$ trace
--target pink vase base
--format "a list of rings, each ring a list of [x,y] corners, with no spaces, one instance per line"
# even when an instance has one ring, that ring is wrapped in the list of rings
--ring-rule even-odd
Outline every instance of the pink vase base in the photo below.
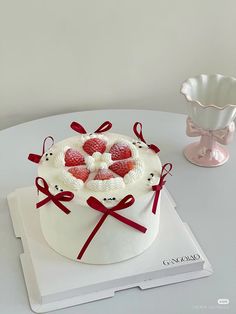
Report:
[[[184,154],[187,160],[196,165],[204,167],[216,167],[224,164],[229,158],[229,154],[226,148],[221,146],[221,145],[216,142],[214,143],[214,147],[210,150],[211,149],[206,149],[206,147],[199,142],[193,143],[190,144],[186,146],[184,150]]]

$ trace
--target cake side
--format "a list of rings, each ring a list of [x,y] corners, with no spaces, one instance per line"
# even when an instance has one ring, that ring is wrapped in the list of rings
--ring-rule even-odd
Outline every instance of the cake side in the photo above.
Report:
[[[160,209],[160,205],[158,205],[157,214],[153,216],[152,209],[153,192],[150,192],[145,195],[139,197],[131,207],[119,211],[119,214],[147,228],[145,233],[140,232],[109,215],[89,245],[80,261],[85,263],[98,264],[106,264],[118,262],[131,258],[141,253],[150,246],[155,239],[159,231]],[[78,261],[78,256],[83,246],[101,217],[101,213],[86,206],[81,206],[73,202],[70,206],[71,213],[66,215],[56,207],[53,203],[49,203],[41,208],[40,213],[41,228],[44,236],[50,247],[62,255],[74,260]]]

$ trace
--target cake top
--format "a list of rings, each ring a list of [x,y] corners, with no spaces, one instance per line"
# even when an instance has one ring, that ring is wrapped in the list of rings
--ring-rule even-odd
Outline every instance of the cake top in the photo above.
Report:
[[[145,141],[142,132],[142,125],[138,121],[134,126],[134,132],[138,139],[135,139],[124,135],[108,132],[111,127],[111,123],[106,121],[94,133],[87,133],[85,129],[75,121],[71,125],[72,129],[78,132],[78,135],[66,139],[53,145],[45,152],[46,140],[44,142],[44,147],[43,152],[38,161],[38,174],[45,179],[52,194],[64,191],[72,191],[75,195],[79,196],[79,203],[86,204],[86,200],[92,195],[103,201],[110,202],[119,200],[127,194],[131,194],[136,197],[144,194],[150,191],[150,187],[158,182],[161,171],[161,163],[157,153],[158,149],[154,144],[148,145]]]

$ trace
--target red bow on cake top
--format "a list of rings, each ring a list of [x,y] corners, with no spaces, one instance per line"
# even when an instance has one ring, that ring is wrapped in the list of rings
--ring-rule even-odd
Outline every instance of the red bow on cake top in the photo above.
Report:
[[[124,209],[130,207],[135,201],[134,197],[132,195],[128,195],[122,199],[118,204],[111,208],[108,208],[103,205],[100,201],[93,197],[91,197],[87,200],[87,204],[92,208],[103,213],[103,214],[99,221],[89,236],[79,253],[77,257],[77,259],[81,259],[87,248],[94,237],[106,219],[109,215],[112,216],[121,222],[143,233],[145,233],[147,229],[143,226],[117,213],[116,211]]]
[[[221,144],[226,145],[233,139],[233,136],[235,128],[235,124],[233,123],[230,124],[226,127],[222,129],[216,130],[209,130],[211,131],[205,130],[199,127],[193,122],[191,118],[188,117],[187,119],[187,123],[186,134],[191,137],[195,137],[200,136],[207,135],[210,133],[215,140]]]
[[[135,134],[138,138],[139,139],[143,142],[151,149],[156,153],[158,153],[160,150],[156,145],[152,144],[147,144],[143,136],[142,129],[142,124],[140,122],[136,122],[133,127],[133,130]],[[138,129],[139,127],[139,131]]]
[[[47,183],[42,177],[37,177],[35,180],[35,184],[38,190],[39,191],[47,196],[47,197],[36,204],[36,208],[39,208],[47,203],[51,201],[60,209],[66,214],[69,214],[70,212],[71,211],[60,202],[67,202],[71,201],[74,197],[74,195],[72,192],[68,191],[59,192],[58,194],[54,195],[50,193],[48,184]],[[40,185],[40,180],[42,183],[42,185]]]
[[[156,214],[157,207],[160,194],[160,192],[165,184],[166,183],[165,178],[169,173],[171,176],[170,172],[172,168],[172,164],[171,163],[167,163],[162,166],[162,170],[160,175],[159,182],[157,185],[152,186],[152,190],[155,191],[155,194],[152,209],[152,213],[155,214]]]
[[[47,148],[47,150],[49,149],[53,146],[54,142],[54,140],[52,136],[49,136],[45,138],[43,142],[43,146],[42,153],[41,155],[31,153],[28,155],[28,159],[33,162],[35,163],[39,163],[46,150],[46,144],[49,139],[52,141],[51,145]]]
[[[92,133],[102,133],[107,131],[112,128],[112,123],[110,121],[106,121],[100,126],[99,127],[99,128]],[[77,122],[76,123],[75,121],[71,123],[70,127],[75,131],[81,134],[87,134],[87,132],[82,125]]]

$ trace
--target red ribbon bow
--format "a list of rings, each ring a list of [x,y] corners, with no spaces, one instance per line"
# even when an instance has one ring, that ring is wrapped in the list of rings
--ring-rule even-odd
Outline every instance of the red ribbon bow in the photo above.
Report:
[[[39,163],[46,150],[46,143],[48,140],[49,138],[52,142],[50,146],[49,146],[47,150],[51,148],[53,146],[54,142],[54,140],[52,136],[49,136],[45,138],[43,142],[43,146],[42,153],[41,155],[30,153],[28,156],[28,160],[29,160],[35,163]]]
[[[75,121],[71,123],[70,127],[75,131],[81,134],[87,134],[87,132],[82,125],[77,122],[76,123]],[[93,132],[96,133],[100,133],[108,131],[112,127],[112,123],[109,121],[105,121],[98,129]]]
[[[151,149],[156,153],[158,153],[160,150],[157,146],[153,144],[147,144],[144,138],[143,136],[142,129],[142,123],[138,122],[136,122],[133,127],[133,130],[135,134],[138,138],[139,139],[146,144]],[[138,126],[141,129],[139,130],[138,131]]]
[[[166,183],[165,178],[169,173],[171,176],[170,172],[172,168],[172,164],[171,163],[167,163],[162,166],[162,170],[160,176],[159,183],[156,185],[152,186],[152,190],[155,191],[155,195],[152,208],[152,213],[155,214],[156,214],[157,207],[159,198],[160,192],[165,184]]]
[[[36,204],[36,208],[39,208],[44,205],[50,201],[54,202],[55,205],[62,210],[65,214],[69,214],[70,212],[70,210],[64,206],[61,202],[67,202],[71,201],[74,197],[74,195],[72,192],[68,191],[64,191],[59,193],[55,195],[52,195],[49,190],[49,187],[46,181],[41,177],[37,177],[35,180],[35,184],[38,190],[39,191],[47,196],[47,197]],[[43,184],[44,185],[40,185],[39,181],[41,180]]]
[[[143,226],[117,213],[116,211],[124,209],[131,206],[135,201],[134,197],[132,195],[128,195],[122,199],[117,205],[112,208],[106,208],[100,201],[93,197],[91,197],[87,200],[87,204],[92,208],[103,213],[103,214],[99,221],[93,230],[80,251],[78,255],[77,259],[81,259],[87,248],[94,237],[108,216],[110,215],[127,225],[143,233],[145,233],[147,229]]]

